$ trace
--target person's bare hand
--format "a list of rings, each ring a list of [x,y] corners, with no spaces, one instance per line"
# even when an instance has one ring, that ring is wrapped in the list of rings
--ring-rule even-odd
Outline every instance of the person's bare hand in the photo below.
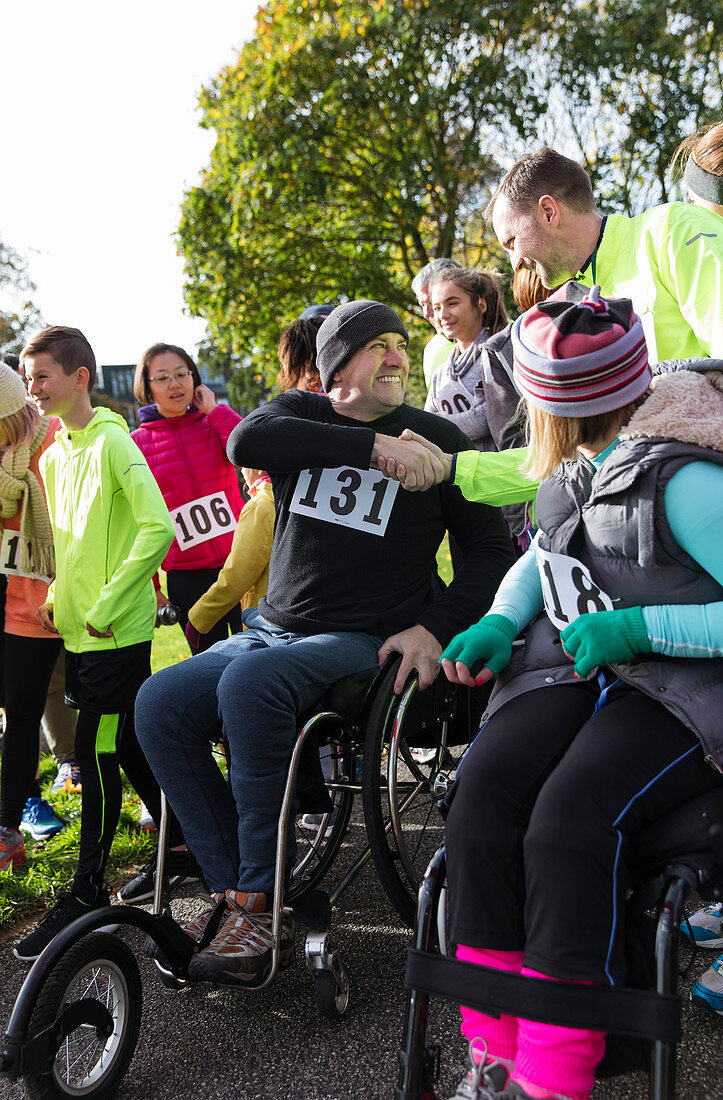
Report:
[[[156,629],[160,626],[160,621],[158,615],[162,607],[171,604],[172,601],[164,594],[160,588],[155,590],[157,605],[157,612],[155,624]]]
[[[86,629],[91,636],[97,638],[109,638],[113,637],[111,628],[109,627],[106,631],[102,632],[93,627],[90,623],[86,621]]]
[[[38,617],[44,629],[49,632],[56,635],[59,633],[54,624],[53,603],[46,602],[39,607],[37,611]]]
[[[216,397],[212,390],[207,386],[202,384],[195,389],[193,402],[199,410],[208,415],[216,406]]]
[[[454,663],[447,658],[442,658],[441,662],[441,666],[447,679],[453,683],[470,687],[479,686],[493,677],[495,673],[487,667],[483,667],[476,677],[473,677],[468,666],[460,661]]]
[[[444,480],[444,465],[438,456],[427,447],[413,439],[391,437],[376,433],[372,454],[371,465],[380,470],[388,476],[400,481],[405,489],[412,491],[422,491],[428,489]]]
[[[422,690],[431,685],[439,671],[439,659],[441,652],[441,647],[436,638],[420,624],[416,625],[387,639],[378,652],[378,659],[380,666],[392,652],[401,653],[402,659],[394,685],[394,691],[397,695],[403,690],[406,680],[413,668],[417,670],[419,689]]]

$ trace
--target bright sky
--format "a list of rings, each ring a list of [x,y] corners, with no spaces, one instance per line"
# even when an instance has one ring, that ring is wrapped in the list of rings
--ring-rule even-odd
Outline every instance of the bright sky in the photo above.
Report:
[[[97,0],[17,0],[2,5],[2,48],[0,80],[2,167],[0,171],[0,238],[26,256],[37,291],[32,297],[47,323],[79,326],[91,342],[99,363],[134,363],[146,347],[160,340],[192,349],[204,335],[205,324],[183,314],[182,265],[173,240],[184,190],[196,183],[212,147],[214,134],[199,127],[198,93],[253,33],[258,0],[145,0],[113,5]]]

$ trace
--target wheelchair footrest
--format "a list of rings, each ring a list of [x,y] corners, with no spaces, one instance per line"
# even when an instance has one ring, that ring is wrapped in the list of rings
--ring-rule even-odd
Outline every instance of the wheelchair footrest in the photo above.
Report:
[[[320,890],[312,890],[302,895],[291,904],[294,920],[312,931],[324,932],[329,929],[331,922],[331,903],[329,895],[325,892]]]
[[[409,952],[405,983],[406,987],[463,1004],[493,1016],[503,1013],[560,1026],[579,1027],[667,1042],[677,1042],[681,1035],[681,1004],[679,996],[635,989],[552,981],[503,972],[412,948]]]

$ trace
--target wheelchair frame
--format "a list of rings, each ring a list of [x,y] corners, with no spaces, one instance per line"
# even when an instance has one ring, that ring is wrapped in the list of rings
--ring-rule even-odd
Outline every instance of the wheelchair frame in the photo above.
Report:
[[[723,893],[719,878],[723,869],[723,829],[716,823],[708,829],[712,855],[682,857],[670,862],[659,879],[664,885],[659,896],[654,958],[655,992],[628,988],[602,988],[583,983],[549,983],[444,957],[437,914],[444,903],[446,860],[443,846],[431,861],[419,892],[414,947],[410,947],[405,984],[408,988],[402,1047],[398,1057],[399,1071],[394,1100],[437,1100],[433,1087],[439,1071],[440,1048],[425,1042],[429,999],[433,995],[495,1015],[503,1012],[562,1026],[584,1026],[614,1034],[631,1036],[651,1040],[648,1100],[675,1100],[676,1044],[680,1036],[681,1001],[677,993],[679,931],[687,895],[694,890],[720,899]],[[711,881],[718,882],[711,892]]]
[[[61,1006],[49,1025],[33,1031],[33,1014],[55,970],[80,942],[109,924],[136,927],[152,940],[163,959],[153,958],[162,983],[175,989],[187,985],[189,959],[211,941],[219,921],[208,923],[200,940],[193,942],[171,915],[169,886],[165,872],[168,824],[167,803],[162,795],[162,818],[159,831],[157,869],[151,913],[133,906],[116,905],[91,912],[69,925],[46,947],[29,972],[15,1002],[7,1028],[5,1048],[0,1059],[0,1076],[14,1080],[25,1077],[36,1082],[53,1074],[56,1057],[63,1041],[81,1027],[93,1028],[102,1052],[106,1042],[115,1052],[98,1084],[98,1094],[105,1094],[103,1083],[112,1072],[121,1080],[133,1055],[135,1044],[118,1035],[109,1006],[93,995]],[[388,739],[392,746],[386,781],[398,792],[397,763],[400,751],[406,767],[412,763],[403,734],[404,724],[417,687],[416,676],[410,679],[399,697],[390,692],[399,659],[395,656],[379,671],[367,689],[362,709],[354,716],[345,715],[342,708],[317,710],[304,722],[292,749],[277,830],[271,966],[261,981],[242,987],[250,992],[267,988],[279,973],[281,925],[287,871],[286,855],[300,761],[306,741],[323,725],[334,727],[340,736],[329,740],[338,745],[342,768],[328,783],[330,791],[352,796],[366,791],[364,784],[355,783],[354,766],[359,752],[365,753],[365,782],[374,782],[374,792],[365,798],[365,807],[380,788],[379,762],[383,752],[390,717],[395,715]],[[294,893],[293,881],[287,897],[297,922],[306,927],[305,966],[315,980],[317,1003],[322,1014],[333,1019],[345,1013],[349,998],[349,978],[341,957],[329,944],[332,907],[370,858],[394,860],[403,836],[404,803],[400,808],[394,801],[395,820],[382,821],[382,836],[395,838],[396,847],[379,857],[370,842],[330,896],[314,888],[339,849],[348,822],[350,803],[332,826],[329,842],[333,850],[321,873],[312,871],[312,884]],[[442,730],[431,766],[412,775],[412,797],[430,785],[433,798],[425,802],[425,814],[443,793],[450,776],[442,780],[434,770],[447,753],[448,712],[440,718]],[[114,963],[129,988],[139,982],[137,962],[126,945]],[[398,878],[398,891],[391,899],[398,909],[403,901],[412,907],[417,883]],[[380,723],[373,753],[364,738],[354,739],[367,715]],[[110,936],[95,935],[86,954],[93,956],[93,942],[98,944],[98,965],[102,964],[103,948]],[[323,846],[329,815],[324,815],[311,848]],[[93,1087],[64,1092],[61,1081],[57,1091],[47,1095],[97,1095]],[[140,1016],[140,1007],[129,1005],[126,1014]],[[393,867],[383,885],[395,880]],[[371,708],[367,704],[372,690],[376,693]],[[121,1048],[126,1062],[118,1066]],[[86,965],[91,969],[96,963],[91,956]],[[383,689],[389,696],[380,700]]]

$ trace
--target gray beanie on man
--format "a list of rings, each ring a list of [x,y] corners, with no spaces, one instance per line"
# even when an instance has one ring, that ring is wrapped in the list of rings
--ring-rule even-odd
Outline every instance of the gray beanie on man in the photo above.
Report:
[[[345,365],[352,355],[373,338],[387,332],[399,333],[408,341],[409,335],[397,314],[388,306],[372,300],[359,300],[348,302],[336,307],[320,326],[317,336],[317,365],[325,393],[329,391],[335,372]]]

